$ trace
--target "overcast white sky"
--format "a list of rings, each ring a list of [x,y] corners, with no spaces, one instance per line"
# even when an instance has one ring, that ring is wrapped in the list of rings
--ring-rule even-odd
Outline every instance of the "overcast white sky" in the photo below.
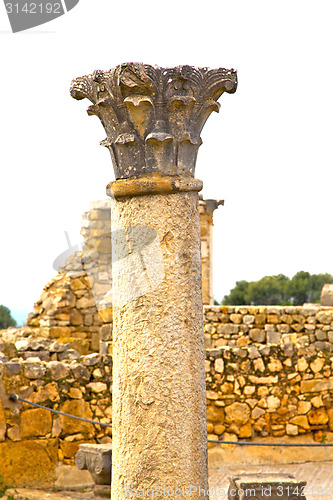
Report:
[[[68,95],[71,79],[99,69],[108,69],[122,62],[136,61],[165,66],[186,65],[237,68],[239,84],[236,94],[221,96],[221,113],[211,115],[202,133],[203,142],[198,155],[196,177],[204,181],[203,197],[225,199],[225,206],[215,211],[214,242],[214,295],[219,302],[240,279],[255,280],[267,275],[282,273],[291,276],[301,269],[316,273],[333,272],[332,249],[333,166],[332,135],[333,105],[333,5],[331,1],[284,0],[182,1],[144,1],[80,0],[79,4],[67,14],[47,24],[22,33],[11,34],[4,4],[0,4],[1,94],[0,202],[1,208],[1,254],[0,303],[9,307],[21,323],[40,296],[43,287],[54,274],[52,261],[67,248],[64,231],[68,231],[73,244],[78,242],[82,214],[88,207],[90,200],[105,198],[105,185],[114,178],[109,152],[98,144],[106,135],[99,120],[86,114],[87,101],[77,102]]]

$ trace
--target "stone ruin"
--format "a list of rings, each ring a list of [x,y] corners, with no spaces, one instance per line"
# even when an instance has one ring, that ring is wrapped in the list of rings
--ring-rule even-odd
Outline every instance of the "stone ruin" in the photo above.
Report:
[[[81,232],[84,241],[82,251],[77,251],[66,259],[66,264],[58,269],[58,274],[45,286],[40,299],[35,303],[34,310],[28,315],[26,333],[32,338],[47,338],[69,344],[82,355],[97,351],[103,354],[112,352],[112,290],[111,205],[110,199],[90,202],[90,210],[83,214]],[[203,304],[213,304],[212,253],[213,212],[219,205],[223,205],[223,200],[207,200],[199,199],[201,238],[203,289]]]
[[[71,94],[78,99],[87,97],[94,102],[89,114],[111,113],[105,119],[108,137],[104,143],[116,157],[116,169],[121,178],[108,187],[128,227],[143,225],[162,231],[163,252],[167,256],[164,271],[171,277],[160,296],[153,289],[143,297],[137,297],[134,303],[116,306],[108,295],[110,276],[110,237],[103,232],[105,208],[93,207],[84,224],[85,248],[71,258],[58,276],[48,284],[25,329],[3,331],[0,347],[0,471],[4,478],[21,485],[48,486],[57,484],[56,465],[58,460],[70,467],[81,444],[114,442],[114,496],[121,495],[121,471],[126,471],[128,480],[135,478],[145,487],[157,470],[161,481],[190,480],[206,489],[206,429],[210,438],[228,441],[269,439],[333,441],[333,308],[320,306],[300,307],[205,306],[203,324],[201,319],[200,268],[210,251],[211,233],[201,221],[202,264],[200,259],[199,212],[195,208],[201,183],[193,178],[195,158],[200,142],[193,132],[179,136],[176,125],[185,107],[191,115],[196,99],[195,88],[215,89],[208,103],[198,101],[202,109],[214,109],[222,91],[235,91],[236,79],[233,71],[219,70],[207,77],[207,69],[196,70],[186,67],[165,70],[139,65],[123,65],[110,72],[98,72],[74,81]],[[59,417],[44,410],[13,402],[8,398],[12,392],[45,406],[113,425],[112,429]],[[129,151],[119,156],[122,147],[132,147],[141,155],[144,136],[148,145],[145,179],[132,179],[128,163]],[[245,460],[244,449],[239,452],[233,446],[209,443],[209,456],[212,464]],[[148,110],[156,104],[151,81],[162,79],[166,73],[169,78],[159,90],[170,106],[149,123],[154,126],[145,138]],[[126,296],[122,274],[128,279],[132,278],[117,258],[117,290],[120,297]],[[122,253],[122,228],[116,216],[113,227],[116,256]],[[179,175],[170,175],[170,163],[164,161],[177,150]],[[330,449],[311,451],[311,459],[324,460],[330,459]],[[213,202],[201,211],[206,223],[212,222]],[[115,312],[115,353],[111,350],[112,308]],[[118,99],[122,110],[113,117],[109,107]],[[124,109],[123,102],[127,105],[130,121],[117,122]],[[261,451],[260,459],[274,460],[274,450]],[[119,126],[116,149],[110,119]],[[305,456],[291,450],[287,459],[304,460]],[[171,416],[167,412],[170,393],[174,395]],[[211,302],[211,287],[207,279],[206,298]],[[175,471],[171,460],[187,466]],[[175,274],[179,288],[169,287]],[[152,319],[153,329],[147,329],[145,318]],[[171,119],[170,128],[174,135],[165,130],[165,123]],[[154,167],[163,170],[165,175],[155,175]],[[206,260],[204,276],[211,277]],[[254,451],[248,458],[251,462],[257,458]],[[146,345],[153,347],[154,353],[147,353]],[[178,118],[172,123],[171,108]],[[144,280],[134,285],[139,287],[147,284]],[[203,339],[206,345],[204,366]],[[44,463],[42,478],[39,464]],[[190,242],[195,244],[189,256]],[[114,379],[110,371],[115,364]],[[134,243],[130,233],[127,241]],[[191,176],[184,175],[189,167]],[[170,147],[176,141],[178,149]]]

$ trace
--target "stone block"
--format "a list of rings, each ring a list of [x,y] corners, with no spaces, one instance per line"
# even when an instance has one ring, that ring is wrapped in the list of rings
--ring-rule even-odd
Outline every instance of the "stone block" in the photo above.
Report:
[[[56,468],[55,473],[56,476],[55,485],[54,485],[57,490],[77,490],[75,491],[91,488],[94,486],[94,482],[88,470],[78,470],[76,466],[66,465],[59,463]]]
[[[22,412],[21,417],[21,433],[22,439],[26,438],[37,437],[42,437],[46,435],[51,432],[52,428],[52,420],[51,413],[47,410],[37,408],[28,410]]]
[[[104,323],[112,323],[113,321],[113,309],[111,308],[105,308],[107,309],[102,309],[98,311],[101,321]]]
[[[32,362],[31,357],[30,360],[24,361],[23,365],[24,367],[24,375],[29,379],[41,379],[45,376],[46,368],[40,363],[36,362]]]
[[[50,361],[50,352],[45,350],[43,351],[26,351],[22,353],[21,357],[24,359],[28,359],[33,357],[37,357],[38,358],[42,361],[46,362]]]
[[[319,373],[322,369],[325,363],[325,360],[326,359],[317,357],[318,358],[315,358],[313,362],[310,363],[310,367],[313,372],[315,373]]]
[[[210,405],[208,406],[207,407],[207,421],[212,423],[216,423],[223,424],[225,415],[224,410],[223,408],[217,407],[214,405]]]
[[[29,440],[18,442],[13,441],[0,443],[0,471],[4,484],[9,484],[19,487],[26,487],[49,488],[53,487],[55,478],[55,469],[58,458],[57,453],[57,439],[49,439],[47,440]]]
[[[76,464],[79,470],[88,469],[91,474],[96,485],[111,485],[111,470],[112,448],[112,444],[80,444],[79,450],[76,456]]]
[[[281,333],[279,332],[270,331],[268,332],[267,333],[267,341],[266,339],[267,344],[279,344],[281,340]]]
[[[298,415],[289,420],[291,424],[294,424],[302,428],[307,430],[311,428],[310,427],[307,417],[304,415]]]
[[[7,377],[11,377],[15,375],[18,375],[21,371],[22,365],[20,364],[22,363],[9,361],[9,362],[6,363],[6,367]]]
[[[308,420],[311,425],[322,425],[326,424],[329,420],[329,418],[326,412],[325,408],[322,407],[320,408],[310,410],[308,414],[307,413]]]
[[[298,401],[298,405],[297,412],[299,414],[305,414],[309,412],[312,406],[311,402],[307,401]]]
[[[243,319],[241,314],[232,313],[231,315],[230,313],[230,321],[235,324],[239,324],[242,323],[242,319]]]
[[[247,423],[250,417],[251,413],[249,406],[245,403],[235,402],[225,408],[225,415],[226,415],[225,419],[227,423],[232,423],[238,425],[243,425]]]
[[[49,328],[49,338],[53,339],[57,339],[62,337],[66,337],[70,335],[70,329],[68,326],[62,327],[58,327],[54,326]]]
[[[52,379],[57,381],[68,377],[70,373],[70,369],[69,366],[63,363],[55,361],[51,361],[53,362],[48,363],[47,367],[49,372]]]
[[[60,400],[60,397],[57,383],[53,381],[48,384],[44,386],[39,386],[37,387],[35,392],[34,392],[29,396],[29,400],[32,402],[37,403],[44,403],[48,401],[52,403]]]
[[[224,371],[224,363],[223,359],[219,358],[217,359],[216,359],[214,364],[215,372],[219,373],[223,373]]]
[[[256,328],[253,328],[249,333],[250,338],[255,342],[262,343],[264,342],[266,337],[266,333],[265,330]]]
[[[74,309],[70,316],[70,324],[74,326],[79,326],[83,325],[83,315],[76,309]],[[78,305],[80,301],[78,301],[77,307],[82,307]],[[84,299],[80,299],[81,301]]]
[[[235,334],[239,332],[239,325],[233,324],[220,324],[217,328],[217,333],[228,334]]]
[[[325,324],[331,324],[332,321],[333,323],[333,308],[332,310],[328,310],[320,311],[316,314],[316,319],[318,323]]]
[[[80,433],[85,434],[94,433],[94,428],[93,424],[75,419],[67,417],[61,416],[62,434],[67,435],[75,434]],[[93,415],[88,402],[87,402],[82,399],[74,399],[65,401],[60,410],[71,415],[77,416],[88,419],[92,419]]]
[[[275,473],[257,473],[249,474],[243,473],[238,476],[230,477],[229,479],[230,483],[228,491],[228,500],[240,500],[248,498],[255,498],[258,500],[263,500],[269,497],[274,499],[279,498],[286,500],[294,498],[291,492],[298,491],[299,495],[294,497],[300,500],[305,500],[305,496],[302,493],[306,485],[306,481],[298,481],[291,474]]]
[[[322,306],[332,306],[333,308],[333,284],[325,284],[322,289],[321,294],[320,301]]]
[[[256,314],[255,317],[255,324],[258,325],[263,325],[261,326],[265,325],[266,321],[266,314]]]
[[[287,423],[286,426],[286,434],[289,435],[293,436],[298,435],[298,426],[293,424]]]
[[[89,380],[90,378],[90,374],[88,369],[84,365],[80,364],[73,364],[75,365],[71,365],[71,369],[76,380],[77,379],[81,379],[84,381]]]

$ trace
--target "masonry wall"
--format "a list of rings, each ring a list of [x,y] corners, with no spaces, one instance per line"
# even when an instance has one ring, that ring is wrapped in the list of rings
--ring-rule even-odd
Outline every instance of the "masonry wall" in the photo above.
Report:
[[[5,484],[43,488],[53,487],[56,480],[56,465],[60,462],[66,464],[74,464],[74,459],[80,443],[111,442],[112,429],[55,414],[43,409],[19,402],[14,403],[9,400],[9,395],[14,393],[27,400],[65,413],[108,424],[112,423],[111,382],[112,361],[109,355],[90,354],[79,359],[71,349],[58,342],[53,342],[51,346],[46,346],[44,341],[37,342],[21,340],[16,342],[16,346],[10,346],[7,342],[7,348],[17,348],[17,357],[7,360],[3,355],[0,368],[0,472]],[[47,352],[52,361],[41,361]],[[28,352],[30,357],[25,358]]]
[[[306,307],[239,307],[215,306],[205,309],[205,323],[208,431],[211,439],[224,439],[235,440],[242,438],[293,436],[311,434],[314,440],[319,441],[327,439],[327,435],[333,428],[333,309],[310,305]]]
[[[100,352],[104,354],[112,352],[111,338],[112,320],[112,280],[111,225],[111,199],[90,202],[90,210],[83,214],[81,232],[84,242],[82,251],[77,251],[70,255],[58,270],[58,275],[53,278],[45,285],[40,298],[34,305],[34,309],[28,316],[27,325],[30,329],[29,336],[39,338],[57,339],[64,343],[68,342],[82,355],[94,352]],[[219,200],[199,200],[200,215],[202,256],[203,297],[203,303],[208,304],[212,302],[212,238],[213,212],[223,202]]]
[[[259,441],[264,440],[314,442],[333,442],[333,308],[317,306],[299,307],[248,307],[204,306],[206,353],[207,411],[207,431],[210,439]],[[49,486],[54,484],[56,462],[72,464],[80,442],[110,442],[112,430],[60,416],[23,404],[10,402],[8,396],[13,392],[28,400],[71,414],[108,423],[112,423],[111,378],[112,356],[93,353],[83,357],[71,344],[49,339],[34,339],[26,335],[28,329],[13,329],[3,332],[0,346],[0,473],[7,482],[30,486]],[[227,449],[227,445],[211,444],[210,452]],[[328,449],[317,458],[329,459]],[[317,457],[313,450],[310,457]],[[302,456],[296,448],[297,457]]]

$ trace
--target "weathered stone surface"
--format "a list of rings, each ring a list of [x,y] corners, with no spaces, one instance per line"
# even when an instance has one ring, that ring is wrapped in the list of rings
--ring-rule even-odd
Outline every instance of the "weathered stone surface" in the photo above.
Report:
[[[278,344],[281,340],[281,334],[280,332],[272,331],[268,331],[267,334],[267,343],[270,344]]]
[[[261,498],[261,496],[266,494],[274,498],[279,498],[280,495],[283,500],[288,500],[290,491],[296,491],[303,492],[306,485],[306,481],[297,481],[292,475],[280,473],[271,474],[267,473],[249,474],[245,473],[229,478],[230,483],[228,491],[228,499],[239,500],[243,498],[245,492],[251,493],[251,498]],[[305,500],[304,494],[299,493],[300,500]]]
[[[328,422],[329,418],[324,408],[320,408],[316,409],[311,409],[307,415],[309,423],[313,425],[320,425],[325,424]]]
[[[283,367],[281,362],[279,359],[271,358],[270,357],[270,361],[267,366],[270,372],[277,372],[281,371]]]
[[[105,392],[107,389],[107,384],[100,382],[92,382],[88,384],[87,383],[87,388],[92,389],[90,390],[94,392],[97,393]]]
[[[308,364],[308,363],[304,357],[302,357],[298,359],[297,364],[297,369],[301,372],[306,371],[309,365]]]
[[[41,437],[45,436],[52,431],[52,420],[51,413],[46,410],[37,408],[23,411],[21,415],[21,438]]]
[[[279,398],[273,395],[272,395],[267,398],[268,411],[273,411],[280,407],[281,402]]]
[[[265,330],[256,328],[253,328],[249,333],[250,338],[254,341],[260,343],[264,342],[266,337],[266,333]]]
[[[29,397],[29,400],[33,402],[34,403],[45,403],[45,401],[51,401],[52,403],[59,400],[60,399],[58,386],[55,382],[50,382],[50,383],[43,386],[37,387],[36,391],[32,393]]]
[[[251,417],[254,419],[258,419],[260,417],[265,414],[265,410],[261,408],[257,407],[256,407],[252,410],[251,415]]]
[[[83,363],[87,366],[93,366],[100,362],[101,360],[101,359],[100,355],[96,353],[93,353],[86,356],[85,357],[83,361]]]
[[[261,357],[256,359],[253,362],[254,369],[263,372],[265,371],[265,365]]]
[[[300,391],[301,393],[316,392],[320,392],[326,390],[332,390],[333,388],[333,378],[329,378],[327,379],[319,379],[305,380],[301,381],[300,386]]]
[[[67,400],[62,406],[61,411],[68,414],[92,420],[93,415],[88,402],[87,402],[82,399],[74,399],[72,400]],[[84,433],[88,433],[93,432],[94,428],[92,424],[78,420],[67,417],[61,416],[62,428],[62,432],[65,436],[67,434]]]
[[[12,442],[0,443],[0,473],[3,479],[4,484],[9,484],[21,487],[25,486],[43,488],[49,488],[53,486],[55,477],[55,467],[58,459],[57,454],[57,441],[48,439],[47,441],[39,440],[30,440],[18,442]]]
[[[316,320],[319,322],[317,323],[327,324],[331,324],[332,321],[333,323],[333,309],[331,310],[319,311],[316,315]]]
[[[294,424],[305,429],[310,429],[310,426],[307,417],[303,415],[298,415],[300,416],[293,417],[290,421],[291,424]]]
[[[294,436],[298,435],[298,426],[293,424],[287,423],[286,426],[286,434],[289,435]]]
[[[321,305],[326,306],[332,306],[333,308],[333,285],[331,284],[325,284],[322,289],[320,301],[321,301]]]
[[[6,424],[6,420],[4,411],[3,406],[1,400],[0,401],[0,442],[5,440],[7,426]]]
[[[206,433],[202,310],[201,312],[201,288],[200,235],[197,191],[200,183],[179,176],[176,191],[173,178],[158,177],[130,182],[118,180],[110,186],[113,196],[139,194],[117,205],[122,223],[112,216],[112,230],[114,235],[122,231],[124,224],[132,227],[145,225],[151,229],[150,241],[144,234],[138,235],[136,243],[146,261],[147,273],[140,272],[140,261],[135,265],[136,254],[131,250],[132,264],[121,259],[113,259],[114,313],[115,334],[113,347],[115,372],[113,391],[114,399],[113,468],[112,497],[121,499],[124,481],[146,487],[153,479],[143,472],[138,473],[137,460],[141,461],[143,470],[154,461],[153,481],[167,487],[175,483],[194,482],[204,489],[207,485],[205,431]],[[113,119],[112,128],[106,127],[112,142],[121,154],[113,157],[116,178],[129,178],[133,175],[157,172],[164,175],[193,174],[197,149],[200,141],[191,141],[184,147],[182,136],[185,131],[183,126],[179,137],[180,114],[172,110],[172,103],[180,100],[179,89],[182,89],[181,101],[205,102],[207,97],[202,90],[215,99],[223,92],[224,87],[216,80],[216,94],[211,94],[210,86],[206,87],[206,70],[194,70],[203,77],[201,85],[193,81],[194,69],[186,67],[168,70],[130,63],[115,70],[118,75],[98,73],[98,80],[107,78],[122,103],[121,93],[125,88],[128,95],[124,101],[131,111],[119,121]],[[132,111],[144,100],[151,103],[154,109],[156,98],[159,102],[159,118],[148,125]],[[112,242],[114,256],[126,254],[128,244],[115,237]],[[75,97],[91,97],[79,80],[72,88]],[[128,142],[128,132],[134,125],[141,131],[125,150],[120,142]],[[184,439],[190,440],[196,452],[187,457],[182,453]],[[154,270],[148,268],[149,246],[155,240],[157,246],[153,252]],[[177,354],[180,340],[184,352],[190,355],[192,363]],[[202,127],[200,112],[196,118],[197,134]],[[140,307],[131,307],[131,302],[140,296]],[[132,78],[139,82],[140,94],[133,87]],[[162,329],[165,340],[162,346],[158,332]],[[156,75],[166,83],[156,86]],[[112,115],[108,112],[102,122],[110,121]],[[173,81],[171,94],[164,93]],[[149,337],[150,355],[145,354]],[[137,325],[140,335],[133,331],[133,324]],[[157,147],[163,137],[164,148]],[[134,365],[128,370],[129,357]],[[148,120],[150,112],[142,111]],[[163,364],[163,377],[161,380],[161,360]],[[170,80],[164,80],[170,70]],[[155,448],[151,449],[151,442],[156,442]],[[128,409],[136,415],[130,417]],[[186,231],[182,225],[186,219]],[[97,83],[97,105],[99,88]],[[174,370],[175,361],[179,369]],[[149,196],[153,188],[154,196]]]
[[[246,424],[250,417],[251,412],[249,406],[245,403],[240,403],[236,402],[225,408],[226,422],[231,423],[233,423],[237,425],[241,425]]]
[[[90,376],[87,367],[80,364],[76,364],[71,366],[71,369],[75,378],[78,379],[89,380]]]
[[[76,463],[79,470],[88,469],[92,476],[96,484],[103,485],[111,485],[111,468],[112,446],[111,444],[81,444],[76,455]]]
[[[7,376],[10,377],[16,375],[18,375],[21,371],[22,367],[21,363],[12,361],[6,363],[6,368]]]
[[[21,434],[21,430],[19,425],[15,425],[12,427],[8,428],[7,433],[8,439],[12,440],[13,441],[21,441],[22,437]]]
[[[70,317],[70,322],[75,326],[79,326],[83,325],[83,317],[81,313],[77,310],[75,309],[72,313]],[[82,303],[81,307],[83,308],[84,306]],[[82,298],[81,300],[83,300]]]
[[[31,359],[27,361],[26,360],[23,364],[24,368],[24,375],[29,379],[34,379],[43,378],[44,375],[46,371],[45,367],[39,363],[35,362],[32,362]]]
[[[50,352],[54,352],[61,353],[71,348],[69,343],[65,344],[61,343],[62,342],[55,341],[54,343],[53,341],[49,348]]]
[[[328,424],[328,426],[330,431],[333,431],[333,408],[331,408],[327,410],[327,414],[329,419]]]
[[[224,363],[223,359],[219,358],[220,359],[215,360],[214,367],[216,372],[219,373],[223,373],[224,371]]]
[[[323,400],[321,395],[319,395],[312,398],[311,399],[311,403],[315,408],[319,408],[323,406],[324,405]]]
[[[194,173],[197,149],[200,145],[199,136],[204,123],[202,112],[194,116],[191,102],[199,104],[207,101],[208,96],[212,97],[212,85],[209,79],[214,78],[215,93],[213,99],[216,100],[224,91],[235,92],[237,83],[235,73],[224,69],[210,70],[203,68],[194,69],[188,66],[167,69],[134,63],[127,63],[107,72],[97,71],[93,75],[78,78],[72,82],[71,95],[77,99],[88,98],[95,106],[90,108],[90,113],[97,113],[105,127],[108,137],[103,144],[111,150],[111,143],[116,149],[113,159],[116,178],[129,178],[133,176],[159,172],[165,175]],[[113,115],[107,111],[107,106],[100,106],[100,99],[105,89],[112,89],[117,103],[117,109],[122,109],[121,113]],[[191,124],[188,133],[198,138],[186,145],[182,134],[184,125],[179,126],[179,122],[174,119],[177,115],[187,117],[186,123]],[[165,142],[162,158],[157,153],[157,147],[160,141]],[[174,107],[176,103],[183,102],[186,107],[181,113]],[[159,101],[159,114],[155,116],[154,108]],[[139,167],[132,168],[134,158]],[[140,116],[135,112],[140,106]]]
[[[313,372],[316,373],[320,372],[322,369],[325,363],[325,359],[316,357],[314,361],[310,363],[310,367]]]
[[[70,373],[70,368],[66,365],[60,362],[55,361],[51,361],[53,362],[48,363],[48,369],[52,378],[53,379],[57,381],[58,380],[66,378]]]
[[[222,424],[224,422],[224,418],[225,416],[223,408],[220,408],[213,405],[208,405],[207,408],[207,420],[210,422]]]
[[[55,488],[61,491],[61,494],[64,495],[64,491],[72,490],[76,490],[80,491],[85,490],[94,486],[94,482],[88,470],[80,470],[75,466],[60,464],[58,464],[56,468],[56,475]],[[67,498],[70,500],[71,496]],[[60,498],[63,500],[63,497]]]
[[[297,410],[298,414],[304,414],[308,413],[312,406],[312,405],[310,402],[306,401],[299,401]]]
[[[69,397],[71,397],[73,399],[82,399],[83,395],[81,390],[77,388],[73,387],[71,387],[69,393]]]

